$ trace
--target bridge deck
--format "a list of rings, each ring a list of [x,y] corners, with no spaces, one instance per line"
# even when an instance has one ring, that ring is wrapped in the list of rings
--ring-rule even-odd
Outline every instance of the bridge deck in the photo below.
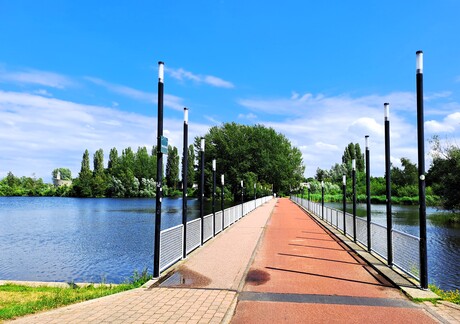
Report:
[[[426,308],[411,302],[352,251],[313,220],[303,211],[288,199],[273,199],[249,214],[192,254],[154,285],[106,297],[19,319],[14,323],[66,323],[70,322],[151,323],[161,322],[170,323],[267,323],[364,322],[393,323],[397,322],[412,323],[433,323],[437,321]],[[445,321],[436,314],[438,320]]]

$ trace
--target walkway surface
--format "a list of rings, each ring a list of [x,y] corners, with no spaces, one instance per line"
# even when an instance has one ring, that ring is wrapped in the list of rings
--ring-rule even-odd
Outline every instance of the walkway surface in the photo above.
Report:
[[[236,323],[433,323],[446,323],[460,321],[460,312],[443,318],[431,310],[433,306],[419,305],[410,301],[349,249],[288,199],[273,199],[252,212],[197,250],[158,283],[147,288],[142,288],[18,319],[14,323]]]

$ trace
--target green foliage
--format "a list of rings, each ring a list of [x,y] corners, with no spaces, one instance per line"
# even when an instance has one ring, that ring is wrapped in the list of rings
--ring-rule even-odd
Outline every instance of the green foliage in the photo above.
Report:
[[[440,288],[433,284],[429,284],[429,289],[433,291],[436,294],[443,300],[451,302],[460,305],[460,291],[457,289],[448,291],[440,289]]]
[[[60,173],[60,179],[65,180],[72,180],[71,172],[70,169],[66,168],[57,168],[52,171],[52,178],[55,178],[56,180],[58,172]]]
[[[175,191],[178,187],[179,179],[179,157],[177,148],[170,145],[168,147],[168,153],[166,167],[166,182],[167,186],[173,188]]]
[[[460,210],[460,147],[453,145],[447,145],[443,147],[440,142],[438,137],[433,137],[432,144],[433,160],[427,175],[427,183],[432,185],[434,193],[441,196],[442,205],[444,209],[455,211]]]
[[[209,196],[212,186],[212,177],[211,164],[212,158],[217,160],[217,175],[225,174],[225,182],[235,199],[239,199],[240,189],[240,181],[246,179],[250,185],[256,181],[259,188],[270,188],[273,183],[274,191],[280,193],[289,192],[289,188],[297,186],[303,178],[304,167],[302,163],[302,154],[297,148],[293,147],[289,141],[284,135],[277,133],[274,129],[259,125],[250,126],[233,123],[226,123],[218,127],[212,127],[205,136],[206,154],[205,195]],[[196,137],[195,142],[195,148],[198,153],[200,145],[200,138]],[[253,179],[254,175],[257,175],[257,180]]]

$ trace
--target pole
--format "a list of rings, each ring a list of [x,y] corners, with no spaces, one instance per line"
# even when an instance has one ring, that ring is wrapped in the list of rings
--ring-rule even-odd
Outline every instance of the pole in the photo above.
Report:
[[[244,215],[244,211],[243,207],[244,199],[244,183],[242,179],[241,181],[241,198],[242,214],[242,218]]]
[[[345,236],[346,234],[346,176],[344,173],[343,178],[343,188],[342,186],[343,192],[343,229]]]
[[[182,214],[183,234],[184,232],[183,241],[183,258],[186,258],[187,254],[186,239],[187,241],[187,198],[188,176],[188,109],[184,107],[184,111],[183,142],[183,163],[182,167],[183,171],[182,173],[183,183],[183,199]]]
[[[215,224],[215,204],[216,186],[216,159],[213,159],[212,162],[213,180],[213,185],[212,204],[213,222],[213,235],[215,236],[216,231]]]
[[[387,233],[387,257],[388,265],[392,266],[393,262],[392,239],[392,222],[391,199],[391,188],[390,151],[390,132],[389,109],[389,103],[385,103],[384,106],[385,130],[385,166],[386,188],[386,199]]]
[[[307,183],[308,200],[308,209],[310,212],[310,183]]]
[[[203,203],[204,195],[204,174],[205,144],[205,138],[202,137],[201,140],[201,150],[200,148],[201,157],[200,161],[201,165],[200,184],[200,208],[201,228],[201,245],[203,244],[204,240],[204,210],[204,201]]]
[[[370,185],[370,160],[369,139],[369,135],[365,135],[365,143],[366,149],[365,153],[366,159],[366,192],[367,226],[367,233],[368,251],[371,252],[371,206]]]
[[[256,187],[256,183],[254,183],[254,196],[255,208],[257,208],[257,203],[256,199],[257,201]]]
[[[321,182],[322,192],[322,196],[321,203],[322,201],[322,206],[321,217],[323,221],[324,219],[324,181]]]
[[[221,221],[222,227],[222,232],[224,228],[224,174],[222,174],[221,177],[221,203],[222,219],[222,223]]]
[[[164,62],[158,62],[159,67],[158,76],[159,74],[158,85],[158,101],[157,134],[157,168],[156,204],[155,221],[154,254],[153,277],[158,278],[160,274],[160,243],[161,221],[162,186],[163,166],[163,154],[161,151],[161,139],[163,135],[163,104],[164,82]]]
[[[355,243],[356,241],[356,234],[357,230],[356,229],[357,225],[356,220],[356,175],[356,159],[353,159],[352,162],[352,186],[353,206],[353,238]]]
[[[427,248],[426,214],[425,182],[425,163],[424,140],[424,115],[423,92],[423,51],[416,51],[416,80],[417,102],[417,112],[418,146],[418,163],[419,185],[419,212],[420,234],[420,283],[422,289],[428,289],[428,271]]]

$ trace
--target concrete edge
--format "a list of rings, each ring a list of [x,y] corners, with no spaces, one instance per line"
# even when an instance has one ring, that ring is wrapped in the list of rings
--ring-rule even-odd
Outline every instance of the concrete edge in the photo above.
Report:
[[[117,286],[120,284],[100,283],[75,283],[59,282],[29,281],[7,280],[0,280],[0,286],[2,285],[11,284],[32,287],[49,287],[66,288],[79,287],[81,288],[91,286],[98,287],[105,286],[109,287],[110,286]]]
[[[302,206],[295,204],[314,219],[316,222],[346,245],[382,276],[387,280],[397,287],[408,297],[412,300],[418,301],[431,300],[438,300],[442,298],[430,290],[426,290],[422,289],[416,285],[415,280],[403,272],[396,268],[390,267],[380,258],[375,255],[370,253],[362,246],[358,243],[353,242],[349,237],[339,230],[329,224],[316,215],[308,211]]]

